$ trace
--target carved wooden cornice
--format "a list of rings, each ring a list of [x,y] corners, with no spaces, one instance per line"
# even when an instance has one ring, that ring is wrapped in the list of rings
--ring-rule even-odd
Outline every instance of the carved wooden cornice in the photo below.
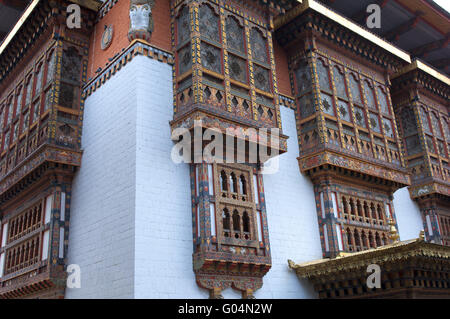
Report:
[[[307,278],[311,278],[323,276],[338,276],[342,273],[351,272],[358,269],[367,268],[368,265],[375,264],[394,264],[399,262],[403,262],[415,257],[423,257],[433,263],[432,259],[437,258],[446,260],[450,260],[450,247],[430,243],[426,242],[419,238],[414,240],[399,242],[377,248],[355,253],[350,253],[339,256],[334,259],[323,259],[300,264],[296,264],[290,260],[288,262],[290,268],[294,270],[300,279]]]

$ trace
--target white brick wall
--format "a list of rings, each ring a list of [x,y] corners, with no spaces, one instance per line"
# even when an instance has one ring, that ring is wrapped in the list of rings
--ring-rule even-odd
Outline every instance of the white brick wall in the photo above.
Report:
[[[136,260],[135,265],[135,298],[208,298],[208,292],[199,288],[196,284],[192,266],[192,221],[189,168],[187,164],[175,165],[170,156],[173,143],[170,139],[170,129],[169,122],[173,117],[172,71],[169,65],[142,57],[136,57],[139,66],[137,112],[136,192],[135,249]]]
[[[264,286],[254,295],[258,298],[315,298],[316,294],[307,282],[300,283],[294,272],[288,268],[287,260],[290,259],[297,263],[309,261],[322,258],[320,239],[313,186],[309,179],[301,174],[298,165],[297,158],[299,154],[295,116],[294,110],[281,106],[281,113],[283,129],[283,133],[289,136],[288,143],[288,152],[280,156],[279,171],[276,175],[264,175],[264,183],[267,209],[269,232],[272,255],[272,268],[264,279]]]
[[[401,189],[394,193],[394,201],[393,199],[395,213],[397,218],[398,230],[400,236],[400,240],[406,240],[418,238],[420,231],[424,229],[419,207],[410,197],[407,187]]]

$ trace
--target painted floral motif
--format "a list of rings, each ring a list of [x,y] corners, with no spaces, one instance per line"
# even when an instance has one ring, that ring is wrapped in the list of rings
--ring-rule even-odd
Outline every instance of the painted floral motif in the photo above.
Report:
[[[189,70],[191,69],[192,63],[190,46],[186,46],[180,50],[178,54],[179,58],[178,60],[179,62],[179,74],[183,74]]]
[[[370,113],[370,122],[372,130],[373,130],[378,133],[381,133],[379,122],[378,116],[376,114]]]
[[[222,73],[221,57],[221,53],[220,49],[202,42],[201,45],[201,59],[203,67],[204,67],[208,69],[217,73]]]
[[[257,65],[254,65],[254,72],[255,84],[256,88],[257,88],[263,91],[270,92],[269,75],[269,71],[266,69]]]
[[[229,63],[230,77],[235,80],[245,83],[247,83],[247,74],[246,69],[247,71],[246,61],[232,54],[229,54]]]
[[[254,28],[252,28],[250,34],[250,39],[252,54],[253,59],[257,61],[263,62],[267,63],[268,60],[267,43],[263,35],[258,29]]]
[[[326,94],[321,93],[323,94],[321,94],[323,108],[324,112],[330,115],[335,115],[334,112],[333,108],[332,97]]]
[[[240,26],[238,20],[231,16],[228,16],[226,20],[226,24],[227,42],[228,48],[230,48],[240,52],[243,53],[245,52],[244,37],[244,31],[243,27]]]
[[[295,71],[296,80],[297,82],[298,94],[302,94],[305,92],[309,91],[311,88],[311,72],[307,61],[303,60],[300,64],[299,68]]]
[[[219,33],[219,17],[216,15],[211,7],[205,4],[200,6],[199,14],[200,20],[200,31],[201,35],[212,40],[216,40],[217,41]]]
[[[314,105],[310,94],[308,94],[304,96],[299,100],[300,106],[300,110],[301,116],[302,118],[306,118],[315,113]]]
[[[343,101],[339,100],[338,103],[339,114],[341,119],[347,121],[347,122],[351,122],[349,107],[348,103],[347,103]]]
[[[357,125],[361,126],[362,127],[367,128],[367,124],[365,118],[365,112],[362,108],[358,107],[355,107],[355,116]]]

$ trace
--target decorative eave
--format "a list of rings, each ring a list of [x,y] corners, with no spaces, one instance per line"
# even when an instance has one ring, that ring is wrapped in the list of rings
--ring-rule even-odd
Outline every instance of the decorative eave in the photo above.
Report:
[[[393,57],[398,63],[403,64],[411,63],[411,58],[409,54],[381,38],[357,24],[337,13],[315,0],[297,0],[300,4],[286,14],[275,19],[274,24],[275,29],[279,31],[290,23],[294,23],[297,18],[303,14],[309,12],[327,18],[345,31],[355,34],[359,37],[367,41],[374,47],[381,49]],[[349,45],[349,42],[339,36],[332,37],[335,41],[340,40],[338,45]],[[357,50],[358,48],[353,45],[353,49]],[[324,32],[330,30],[321,30]]]
[[[294,270],[300,279],[307,278],[315,278],[323,276],[337,276],[342,273],[350,273],[359,269],[365,269],[372,264],[382,265],[387,263],[392,264],[411,259],[415,257],[438,258],[446,260],[450,260],[450,247],[426,242],[422,238],[399,242],[373,249],[360,252],[343,254],[333,259],[325,259],[317,260],[300,264],[296,264],[290,260],[288,262],[290,268]]]
[[[345,170],[351,172],[355,172],[355,175],[361,175],[361,180],[365,180],[373,184],[386,184],[391,185],[393,189],[396,189],[411,185],[411,179],[406,169],[399,167],[395,167],[392,165],[387,166],[386,163],[382,164],[367,161],[353,156],[349,154],[347,155],[342,154],[342,151],[334,151],[326,149],[309,155],[297,158],[301,172],[313,175],[319,172],[320,168],[327,167],[335,168],[338,170]],[[343,175],[341,171],[339,175]]]
[[[444,74],[438,71],[432,67],[419,60],[415,60],[414,62],[408,65],[392,76],[391,77],[392,82],[394,86],[402,84],[407,84],[410,82],[414,83],[419,84],[426,89],[431,92],[447,100],[450,98],[450,78]]]

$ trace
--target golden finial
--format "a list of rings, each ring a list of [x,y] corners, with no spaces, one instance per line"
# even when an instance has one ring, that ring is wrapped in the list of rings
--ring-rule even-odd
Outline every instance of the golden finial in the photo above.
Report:
[[[289,259],[288,262],[288,264],[291,269],[295,269],[296,265],[293,261]]]
[[[424,230],[421,230],[419,234],[419,239],[422,241],[426,240],[425,239],[425,234]]]
[[[392,242],[393,243],[398,242],[399,240],[399,235],[397,230],[396,225],[393,219],[391,218],[390,217],[388,224],[390,225],[389,238]]]

